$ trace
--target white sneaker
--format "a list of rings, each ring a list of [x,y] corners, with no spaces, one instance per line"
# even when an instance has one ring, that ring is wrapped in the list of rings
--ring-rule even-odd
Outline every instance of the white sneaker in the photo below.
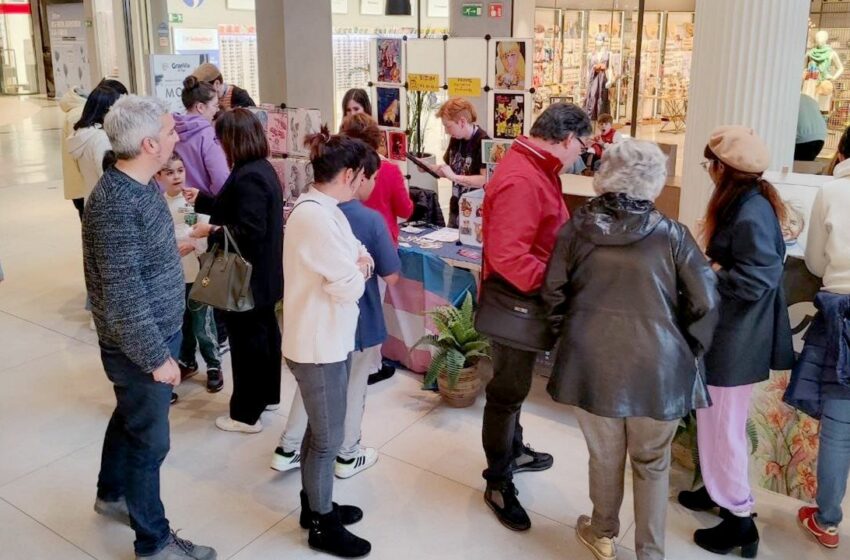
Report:
[[[588,548],[593,554],[597,560],[616,560],[616,546],[613,539],[605,537],[596,537],[591,528],[591,518],[582,514],[578,519],[576,527],[576,533],[578,540]]]
[[[216,419],[215,426],[224,431],[235,432],[240,432],[253,434],[262,431],[263,427],[259,419],[255,424],[251,425],[234,420],[228,416],[221,416]]]
[[[376,449],[365,447],[360,449],[358,455],[349,463],[345,463],[341,462],[339,457],[337,457],[334,467],[336,477],[342,479],[347,479],[365,470],[374,465],[377,461],[379,456]]]
[[[295,451],[290,455],[286,455],[282,447],[277,447],[273,455],[271,466],[272,469],[280,472],[284,472],[295,469],[300,468],[301,464],[301,456],[299,451]]]

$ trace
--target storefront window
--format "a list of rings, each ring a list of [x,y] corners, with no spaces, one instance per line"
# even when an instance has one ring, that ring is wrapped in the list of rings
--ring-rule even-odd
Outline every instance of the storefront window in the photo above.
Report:
[[[255,2],[251,0],[224,0],[201,2],[186,2],[182,0],[168,0],[167,5],[173,54],[197,54],[206,55],[209,61],[218,66],[226,83],[236,85],[247,90],[253,99],[260,100],[258,70]]]
[[[34,47],[31,9],[27,1],[5,2],[0,6],[0,91],[4,94],[21,94],[34,93],[38,92],[37,70]]]

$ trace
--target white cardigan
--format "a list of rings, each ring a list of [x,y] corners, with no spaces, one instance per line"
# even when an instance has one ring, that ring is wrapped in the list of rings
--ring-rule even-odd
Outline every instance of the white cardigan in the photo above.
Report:
[[[826,183],[819,191],[813,204],[806,244],[805,260],[810,271],[823,279],[823,290],[839,294],[850,294],[850,160],[846,160],[836,166],[834,173],[835,180]]]
[[[335,199],[312,188],[300,197],[297,205],[288,218],[284,238],[283,356],[293,362],[307,364],[324,364],[345,361],[354,349],[356,328],[359,315],[358,301],[364,292],[365,280],[357,262],[361,254],[367,254],[362,244],[356,239],[344,214],[338,207]]]

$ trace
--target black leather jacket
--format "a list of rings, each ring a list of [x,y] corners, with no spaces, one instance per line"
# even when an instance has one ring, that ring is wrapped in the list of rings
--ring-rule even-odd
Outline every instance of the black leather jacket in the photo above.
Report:
[[[718,295],[716,277],[687,228],[657,211],[651,202],[633,200],[624,195],[608,193],[589,202],[562,228],[548,269],[542,295],[548,306],[552,328],[559,334],[559,347],[548,389],[554,399],[605,417],[651,417],[662,421],[684,417],[692,409],[709,405],[704,379],[699,372],[699,359],[710,345],[717,318]]]

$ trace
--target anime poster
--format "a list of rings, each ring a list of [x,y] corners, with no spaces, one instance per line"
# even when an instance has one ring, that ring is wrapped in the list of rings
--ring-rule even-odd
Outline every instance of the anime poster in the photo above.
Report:
[[[379,155],[385,158],[389,159],[388,144],[389,144],[388,139],[388,131],[382,129],[381,132],[380,145],[377,151],[378,151]]]
[[[496,41],[496,55],[494,59],[495,67],[495,90],[512,90],[521,91],[529,87],[526,81],[526,41],[505,41]]]
[[[525,94],[499,93],[494,94],[493,119],[493,124],[494,138],[501,139],[515,139],[522,135],[525,118]]]
[[[379,38],[377,41],[377,82],[402,84],[402,39]]]
[[[482,140],[482,162],[486,164],[499,164],[511,147],[512,141],[498,140]]]
[[[288,119],[288,128],[287,132],[288,148],[288,154],[305,157],[309,156],[309,150],[305,145],[306,138],[310,135],[319,132],[321,124],[320,112],[315,109],[307,109],[287,108],[286,112]]]
[[[401,92],[400,88],[390,87],[377,87],[376,90],[378,123],[381,126],[393,128],[401,128]]]
[[[288,119],[286,114],[282,111],[267,112],[267,123],[265,128],[270,150],[271,156],[282,156],[286,154],[288,149],[287,141]]]
[[[388,131],[388,158],[392,160],[403,161],[406,159],[407,147],[407,138],[404,132],[398,131]]]

